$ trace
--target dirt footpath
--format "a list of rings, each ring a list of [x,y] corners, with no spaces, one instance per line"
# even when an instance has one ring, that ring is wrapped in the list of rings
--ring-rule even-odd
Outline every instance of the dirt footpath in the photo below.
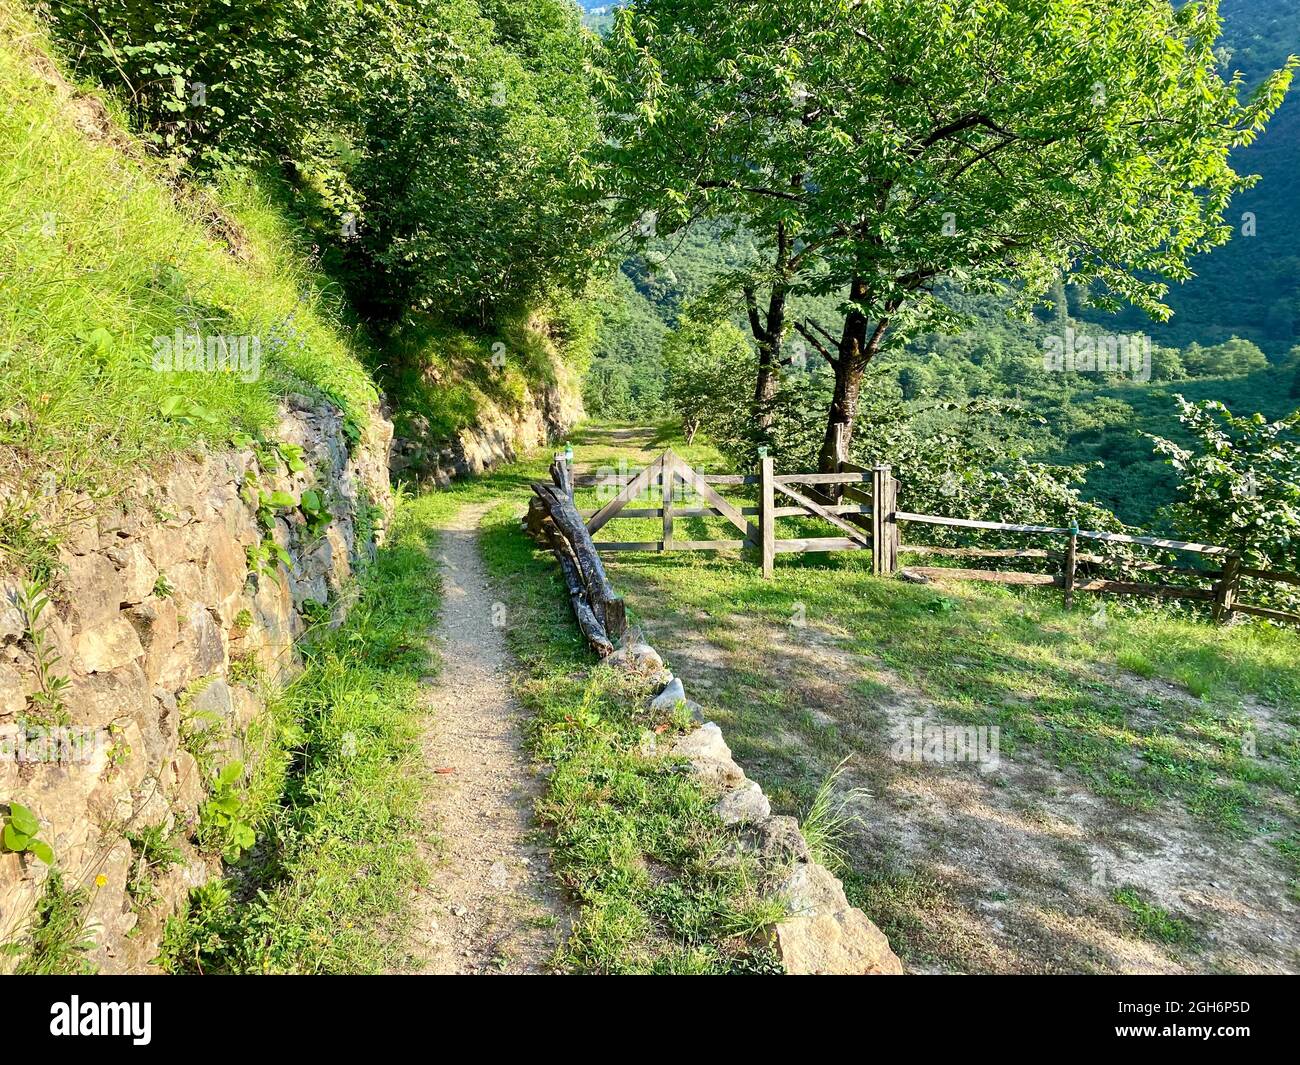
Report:
[[[543,973],[569,925],[567,908],[550,875],[547,849],[532,828],[532,806],[539,789],[521,745],[520,710],[511,695],[509,658],[501,628],[494,626],[494,603],[479,554],[477,529],[490,503],[463,508],[442,535],[438,550],[443,564],[444,602],[436,636],[443,665],[441,674],[427,683],[431,726],[425,742],[425,761],[433,777],[428,821],[431,843],[425,855],[430,867],[429,882],[417,897],[413,951],[418,972],[433,974]]]

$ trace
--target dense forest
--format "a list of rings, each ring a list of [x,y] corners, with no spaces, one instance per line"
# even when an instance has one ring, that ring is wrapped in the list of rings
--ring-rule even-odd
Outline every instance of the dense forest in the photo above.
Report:
[[[1292,99],[1280,108],[1259,140],[1233,153],[1235,168],[1262,180],[1236,195],[1226,217],[1236,231],[1228,243],[1191,263],[1194,276],[1169,292],[1173,316],[1165,324],[1131,308],[1113,316],[1089,306],[1086,286],[1062,285],[1029,317],[1010,315],[1005,299],[947,288],[945,297],[966,319],[958,330],[915,336],[880,369],[878,386],[906,403],[958,405],[952,423],[966,423],[969,400],[1004,401],[1015,419],[1018,452],[1051,464],[1088,465],[1085,494],[1133,525],[1160,525],[1161,509],[1173,499],[1175,473],[1154,447],[1150,435],[1181,437],[1175,396],[1221,400],[1234,410],[1281,418],[1300,405],[1300,300],[1296,293],[1296,171],[1300,153],[1300,111]],[[744,329],[745,312],[737,292],[716,289],[718,279],[760,256],[758,246],[742,227],[709,218],[654,241],[629,258],[601,301],[603,321],[587,388],[588,409],[614,417],[636,418],[668,410],[671,380],[662,352],[663,339],[700,303],[729,305],[732,322]],[[1300,6],[1256,0],[1224,0],[1224,32],[1216,53],[1225,76],[1240,70],[1248,87],[1282,64],[1300,39]],[[1068,329],[1083,334],[1140,334],[1151,338],[1153,362],[1150,374],[1045,373],[1044,340]],[[811,388],[829,389],[824,361],[796,338],[793,371],[805,371]],[[807,313],[824,323],[843,318],[836,296],[798,298],[792,317]]]

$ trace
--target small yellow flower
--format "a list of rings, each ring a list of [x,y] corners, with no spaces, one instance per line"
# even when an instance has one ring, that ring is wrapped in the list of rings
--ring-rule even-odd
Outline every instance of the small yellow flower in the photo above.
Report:
[[[98,888],[102,888],[105,887],[108,881],[106,875],[102,874],[96,875],[95,883]]]

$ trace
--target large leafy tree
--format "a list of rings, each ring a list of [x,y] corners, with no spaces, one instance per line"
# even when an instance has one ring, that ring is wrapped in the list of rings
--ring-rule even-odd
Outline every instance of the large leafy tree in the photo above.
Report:
[[[735,219],[770,248],[770,261],[742,281],[748,290],[765,281],[770,298],[766,321],[750,299],[754,331],[784,330],[787,300],[802,294],[841,296],[842,323],[799,320],[791,324],[832,365],[836,377],[820,457],[829,468],[841,425],[852,434],[865,369],[881,352],[923,331],[953,327],[955,317],[935,291],[947,279],[972,292],[1008,291],[1030,306],[1066,276],[1086,284],[1095,306],[1132,304],[1163,321],[1168,282],[1191,277],[1189,258],[1229,239],[1223,214],[1233,194],[1253,181],[1234,172],[1228,154],[1261,131],[1289,87],[1294,58],[1246,98],[1240,78],[1225,81],[1217,71],[1218,0],[1172,6],[1165,0],[791,0],[641,0],[618,17],[600,68],[609,126],[601,161],[617,214],[626,223],[652,210],[660,233],[710,214]]]
[[[579,189],[583,154],[597,133],[579,13],[568,0],[227,0],[206,6],[186,0],[50,0],[51,27],[79,70],[119,90],[139,127],[168,155],[199,169],[237,163],[281,166],[290,174],[305,206],[343,264],[355,304],[367,317],[392,322],[413,308],[482,327],[529,311],[556,294],[579,291],[591,270],[594,212],[588,192]]]
[[[577,11],[562,0],[496,0],[482,7],[466,0],[430,5],[414,29],[421,48],[411,62],[385,71],[369,94],[347,176],[361,197],[359,258],[380,274],[392,317],[412,307],[480,327],[532,307],[554,288],[581,289],[592,267],[595,211],[580,186],[582,158],[598,131],[584,67],[584,52]],[[500,21],[482,17],[489,7]]]

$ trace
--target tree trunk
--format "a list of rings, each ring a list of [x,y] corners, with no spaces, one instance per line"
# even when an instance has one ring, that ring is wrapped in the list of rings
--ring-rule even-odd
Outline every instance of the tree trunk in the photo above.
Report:
[[[776,279],[770,289],[768,307],[765,319],[759,312],[754,288],[746,288],[744,292],[751,330],[758,350],[758,368],[755,393],[755,401],[760,425],[766,429],[771,419],[765,408],[776,393],[778,368],[782,365],[783,339],[788,288],[784,278],[789,265],[790,243],[784,225],[778,225],[775,267]]]
[[[778,380],[778,368],[782,363],[784,326],[787,291],[784,285],[774,285],[771,290],[765,326],[759,322],[757,314],[751,315],[751,324],[758,350],[759,361],[754,404],[760,409],[760,422],[765,426],[771,418],[761,409],[775,396]]]
[[[889,324],[888,319],[881,319],[873,323],[857,308],[867,295],[864,282],[855,278],[851,288],[850,298],[855,307],[846,318],[833,369],[835,376],[835,386],[819,457],[819,471],[826,473],[836,472],[837,440],[842,424],[844,447],[848,448],[851,442],[858,410],[862,378],[866,368],[879,351]]]

